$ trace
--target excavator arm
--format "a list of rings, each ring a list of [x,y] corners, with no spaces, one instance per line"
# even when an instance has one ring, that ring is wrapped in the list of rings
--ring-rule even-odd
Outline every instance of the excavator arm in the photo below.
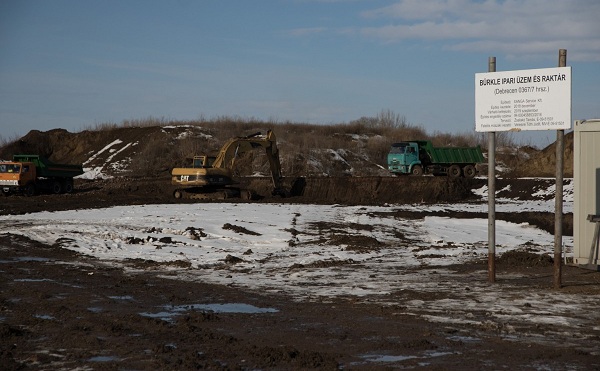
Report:
[[[191,168],[174,168],[172,171],[172,184],[182,187],[200,187],[208,190],[209,187],[213,190],[229,186],[235,183],[233,179],[233,170],[236,164],[236,160],[244,153],[259,149],[264,149],[269,162],[274,190],[271,192],[275,195],[286,196],[287,194],[283,187],[283,179],[280,160],[275,135],[270,129],[265,136],[258,133],[244,137],[233,138],[227,141],[221,148],[214,161],[210,165],[207,156],[194,156],[194,166]],[[180,198],[182,194],[182,190],[176,190],[174,193],[176,198]]]
[[[282,182],[283,178],[282,173],[278,147],[277,147],[275,134],[269,129],[265,137],[258,133],[244,137],[232,138],[222,147],[213,164],[214,168],[234,169],[235,161],[244,153],[263,147],[269,162],[274,189],[274,193],[280,194],[282,187]]]

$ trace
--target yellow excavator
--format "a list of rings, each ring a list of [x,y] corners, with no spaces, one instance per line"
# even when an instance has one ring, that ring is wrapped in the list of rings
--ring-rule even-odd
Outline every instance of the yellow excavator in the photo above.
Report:
[[[283,179],[275,134],[270,129],[265,136],[259,132],[248,136],[229,139],[221,148],[217,156],[200,155],[194,156],[191,167],[175,168],[171,171],[173,185],[177,186],[173,193],[175,198],[216,199],[240,198],[245,199],[254,199],[257,195],[251,190],[237,187],[238,182],[234,178],[233,171],[237,160],[243,154],[256,149],[264,149],[269,162],[273,186],[272,194],[283,196],[287,195],[282,185]]]

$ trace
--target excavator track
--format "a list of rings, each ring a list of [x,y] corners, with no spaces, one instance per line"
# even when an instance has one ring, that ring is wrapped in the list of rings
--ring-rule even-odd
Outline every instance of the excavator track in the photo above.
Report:
[[[221,189],[209,191],[182,189],[177,189],[173,191],[174,198],[179,199],[213,200],[225,200],[238,198],[242,200],[254,200],[258,197],[253,190],[232,188],[225,189]]]

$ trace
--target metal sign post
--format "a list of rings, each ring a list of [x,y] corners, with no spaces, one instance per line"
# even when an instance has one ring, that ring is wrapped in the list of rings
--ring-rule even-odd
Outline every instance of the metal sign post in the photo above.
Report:
[[[496,238],[495,225],[496,218],[495,211],[495,194],[496,190],[495,179],[495,153],[496,149],[495,140],[495,132],[488,132],[488,279],[490,283],[494,283],[496,278],[495,261],[495,236]],[[488,61],[488,72],[496,72],[496,57],[490,57]]]
[[[562,244],[564,130],[571,128],[571,68],[566,66],[566,49],[559,50],[559,68],[534,69],[496,72],[496,57],[489,57],[488,73],[475,73],[475,129],[479,132],[488,132],[488,245],[488,270],[490,282],[495,282],[495,190],[495,132],[501,131],[544,130],[557,130],[556,151],[556,186],[555,209],[554,258],[554,288],[561,288]]]
[[[562,235],[563,213],[563,176],[564,168],[563,164],[564,160],[564,130],[557,130],[556,151],[556,173],[555,208],[555,222],[554,245],[554,264],[553,266],[554,288],[557,289],[561,288],[562,284]],[[567,53],[566,49],[559,49],[559,56],[558,67],[566,67],[566,57]]]

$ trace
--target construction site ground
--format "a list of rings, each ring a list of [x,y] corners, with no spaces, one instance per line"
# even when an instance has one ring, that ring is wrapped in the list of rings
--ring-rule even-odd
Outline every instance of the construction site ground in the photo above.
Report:
[[[478,370],[483,369],[564,369],[579,370],[600,369],[600,331],[598,327],[578,329],[579,338],[559,343],[543,341],[544,337],[554,332],[552,323],[517,330],[490,326],[477,326],[466,323],[439,323],[402,312],[402,302],[408,300],[425,300],[426,293],[416,291],[404,292],[397,299],[397,306],[383,306],[341,298],[301,303],[283,295],[272,295],[231,287],[165,278],[159,266],[150,266],[142,272],[130,274],[120,267],[52,245],[48,245],[3,231],[0,238],[0,368],[7,370],[49,369],[80,370],[155,370],[214,369],[224,370],[353,369],[383,370],[390,369]],[[288,199],[273,198],[268,195],[268,180],[248,179],[248,184],[262,190],[263,198],[257,202],[338,203],[343,204],[463,202],[472,197],[471,190],[487,183],[486,179],[450,181],[444,178],[422,177],[347,178],[290,179],[288,185],[295,190]],[[2,214],[16,216],[32,212],[99,208],[116,205],[174,203],[168,180],[115,178],[101,181],[78,182],[75,194],[2,197]],[[544,292],[553,290],[552,262],[526,255],[505,256],[497,261],[498,282],[489,285],[502,285],[507,281],[524,292]],[[274,311],[239,310],[230,312],[190,311],[171,320],[140,315],[164,304],[175,306],[202,301],[206,303],[250,304],[252,308],[278,308]],[[600,294],[600,273],[571,266],[563,266],[561,292],[595,298]],[[486,281],[487,260],[476,260],[451,268],[458,272],[456,284],[468,286],[469,280]],[[498,214],[499,219],[521,223],[525,220],[547,231],[554,231],[554,213]],[[532,188],[527,179],[499,180],[499,189],[505,181],[516,195]],[[572,233],[572,215],[565,215],[565,234]]]

